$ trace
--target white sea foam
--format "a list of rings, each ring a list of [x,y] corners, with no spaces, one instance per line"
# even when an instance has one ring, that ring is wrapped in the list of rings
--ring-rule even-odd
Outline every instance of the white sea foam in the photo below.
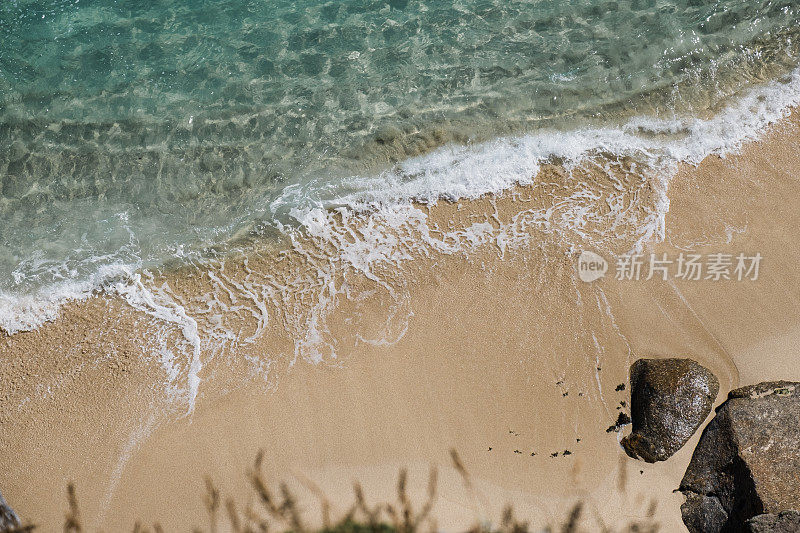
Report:
[[[380,345],[395,342],[403,335],[411,313],[401,287],[380,275],[421,253],[458,253],[491,243],[502,254],[530,238],[529,228],[593,238],[590,227],[599,219],[594,204],[605,201],[609,212],[602,215],[611,229],[634,226],[630,233],[634,248],[664,237],[665,216],[669,208],[668,185],[680,161],[695,165],[710,154],[724,155],[737,151],[743,143],[757,139],[768,125],[786,116],[800,101],[800,68],[785,79],[754,88],[710,119],[679,117],[668,119],[638,117],[618,127],[584,128],[568,132],[548,131],[467,146],[450,145],[405,161],[377,175],[350,177],[337,184],[314,182],[290,186],[270,205],[277,227],[288,236],[296,251],[312,268],[313,275],[306,281],[303,305],[297,307],[295,316],[285,317],[285,326],[294,343],[294,356],[317,362],[336,357],[335,343],[326,327],[326,317],[350,288],[341,273],[350,270],[366,277],[388,298],[386,325],[376,337],[358,336],[362,341]],[[203,350],[213,343],[251,343],[267,328],[271,309],[283,304],[298,291],[298,281],[263,280],[267,274],[248,271],[245,279],[226,278],[223,264],[207,271],[216,291],[190,303],[182,302],[167,285],[158,285],[142,276],[140,264],[104,266],[84,281],[67,281],[30,295],[0,294],[0,327],[9,333],[33,329],[57,316],[59,307],[69,300],[85,298],[100,288],[116,294],[133,307],[178,330],[185,340],[184,366],[177,365],[178,355],[165,346],[158,352],[171,384],[180,373],[185,384],[176,394],[192,408],[199,389]],[[430,228],[427,210],[416,202],[433,204],[442,199],[472,199],[534,182],[543,162],[556,157],[568,170],[598,152],[627,156],[653,170],[648,206],[635,213],[627,201],[625,183],[612,182],[604,192],[580,186],[558,203],[546,209],[520,212],[505,226],[490,218],[461,230],[443,231]],[[254,320],[253,330],[241,338],[225,324],[228,313]],[[253,371],[267,373],[271,367],[269,361],[250,358]]]
[[[203,367],[201,359],[201,346],[202,342],[199,334],[197,321],[188,314],[184,306],[175,298],[167,284],[156,286],[151,283],[146,285],[140,273],[129,272],[127,277],[106,287],[108,291],[115,293],[134,308],[147,314],[155,319],[178,327],[189,346],[189,365],[186,377],[186,386],[184,398],[188,406],[188,415],[193,411],[201,380],[199,374]],[[160,351],[162,364],[169,378],[173,382],[175,373],[174,362],[174,357],[162,357],[168,348],[162,347]]]
[[[121,277],[126,278],[140,267],[140,263],[115,263],[99,266],[97,270],[84,279],[67,279],[41,288],[30,294],[11,294],[0,291],[0,328],[9,334],[36,329],[43,323],[54,320],[57,316],[60,308],[69,301],[78,301],[88,298],[96,291],[113,283]]]
[[[290,213],[302,227],[317,233],[321,233],[322,212],[328,208],[342,206],[355,209],[374,210],[415,201],[433,204],[439,200],[473,199],[489,193],[496,194],[513,186],[532,184],[542,162],[557,157],[570,167],[596,151],[641,159],[661,171],[654,211],[642,227],[640,243],[664,236],[664,217],[670,205],[665,190],[678,162],[696,164],[712,153],[722,156],[739,150],[743,143],[758,139],[767,126],[788,115],[792,107],[800,104],[800,68],[784,79],[751,89],[712,118],[676,117],[671,119],[637,117],[618,127],[586,128],[570,131],[546,131],[469,146],[449,145],[422,156],[409,159],[378,175],[345,179],[340,189],[350,191],[327,199],[321,193],[331,191],[327,184],[288,188],[272,205],[273,214],[291,204]]]

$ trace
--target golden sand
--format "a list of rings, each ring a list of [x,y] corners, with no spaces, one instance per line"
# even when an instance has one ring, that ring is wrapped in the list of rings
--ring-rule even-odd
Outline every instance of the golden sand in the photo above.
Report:
[[[626,381],[628,366],[639,357],[691,357],[713,371],[721,381],[720,403],[730,388],[770,379],[800,380],[798,360],[800,289],[800,214],[793,199],[800,197],[800,114],[796,113],[733,157],[709,157],[697,167],[683,168],[671,182],[665,240],[643,250],[647,253],[760,253],[763,257],[758,281],[616,281],[612,271],[602,280],[585,284],[574,275],[578,249],[569,248],[570,235],[539,234],[532,224],[533,244],[511,250],[494,240],[468,253],[414,255],[394,271],[387,267],[380,276],[394,281],[384,286],[362,275],[346,279],[355,299],[343,297],[325,319],[324,337],[337,355],[325,352],[317,365],[296,355],[297,317],[321,292],[298,292],[292,299],[273,302],[272,321],[260,328],[257,318],[244,313],[230,323],[253,341],[202,352],[199,393],[192,414],[164,399],[165,374],[155,357],[154,330],[166,345],[186,352],[179,333],[113,297],[101,296],[65,307],[57,320],[34,331],[0,339],[0,450],[4,462],[0,490],[22,517],[53,531],[63,520],[65,484],[75,482],[84,523],[91,530],[129,530],[138,519],[175,531],[207,526],[202,497],[206,475],[242,508],[256,502],[244,475],[261,448],[269,480],[286,480],[302,497],[302,505],[316,516],[316,502],[303,479],[314,480],[342,514],[352,501],[352,481],[360,480],[370,502],[392,500],[398,469],[409,467],[411,493],[421,501],[431,464],[440,467],[439,494],[434,512],[439,528],[455,531],[479,520],[497,520],[505,503],[513,504],[517,514],[537,525],[561,521],[574,501],[586,501],[583,527],[618,526],[647,515],[653,501],[657,519],[665,531],[681,531],[680,495],[674,493],[699,435],[666,463],[648,464],[627,458],[618,443],[621,434],[606,431],[629,400],[627,390],[615,390]],[[430,207],[428,223],[439,228],[463,228],[472,224],[511,225],[516,215],[533,205],[558,202],[558,168],[545,168],[540,182],[549,186],[510,191],[500,197]],[[311,264],[272,251],[228,259],[220,270],[230,283],[262,272],[284,271],[287,280]],[[181,270],[163,275],[176,296],[186,301],[209,290],[209,277]],[[457,449],[471,475],[475,491],[468,491],[449,462],[449,449]],[[603,252],[620,251],[624,243],[609,242]],[[269,365],[269,372],[253,372],[260,365]]]

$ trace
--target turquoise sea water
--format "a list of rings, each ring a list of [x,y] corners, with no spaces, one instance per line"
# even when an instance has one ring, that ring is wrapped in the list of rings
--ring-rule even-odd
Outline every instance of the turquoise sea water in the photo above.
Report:
[[[444,145],[474,145],[497,138],[618,123],[632,116],[670,117],[674,114],[709,114],[727,97],[751,85],[779,77],[796,67],[800,43],[800,6],[794,1],[691,0],[549,1],[467,0],[219,1],[50,1],[6,0],[0,4],[0,324],[14,330],[14,312],[36,308],[36,301],[91,290],[116,273],[115,266],[154,266],[170,258],[196,256],[242,232],[263,233],[292,222],[300,204],[333,202],[363,187],[380,187],[380,179],[363,182],[347,178],[374,175]],[[481,191],[480,175],[450,191],[446,185],[435,190],[458,197],[466,189]],[[414,169],[399,178],[412,180]]]

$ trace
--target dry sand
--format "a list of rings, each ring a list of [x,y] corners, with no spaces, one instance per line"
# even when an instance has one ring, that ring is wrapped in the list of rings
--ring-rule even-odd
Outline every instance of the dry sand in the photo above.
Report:
[[[510,250],[493,241],[469,254],[431,254],[409,260],[391,276],[394,296],[368,279],[348,278],[353,295],[372,289],[372,297],[354,301],[344,298],[326,320],[326,338],[334,342],[337,356],[315,364],[293,357],[294,311],[308,304],[305,294],[270,311],[275,320],[249,344],[200,353],[204,364],[195,410],[187,416],[163,398],[166,378],[154,355],[153,330],[180,348],[180,335],[115,298],[101,296],[65,307],[57,320],[33,332],[0,338],[0,450],[3,466],[0,488],[21,516],[50,531],[63,521],[65,484],[75,482],[83,519],[89,530],[128,531],[137,520],[160,523],[168,532],[208,526],[202,501],[205,474],[242,509],[255,500],[244,476],[259,449],[264,449],[267,479],[289,481],[316,520],[316,502],[300,480],[310,478],[332,499],[335,511],[344,512],[352,501],[352,482],[360,479],[370,502],[393,499],[398,468],[409,467],[413,497],[422,500],[429,466],[441,469],[435,514],[439,528],[455,531],[479,520],[497,520],[505,503],[514,504],[517,514],[538,525],[560,522],[574,501],[586,501],[583,527],[595,531],[600,523],[616,527],[645,516],[654,500],[657,519],[665,531],[682,531],[676,488],[698,436],[666,463],[652,465],[626,458],[617,442],[622,435],[608,432],[629,392],[614,390],[626,381],[628,365],[639,357],[692,357],[715,372],[721,383],[720,403],[730,388],[770,379],[800,380],[798,360],[800,292],[800,213],[794,204],[800,196],[800,114],[796,113],[736,156],[707,158],[698,168],[683,168],[670,184],[666,239],[651,249],[675,257],[680,251],[762,254],[758,281],[615,281],[612,274],[589,285],[574,275],[578,249],[570,249],[563,235],[535,235],[534,245]],[[507,225],[519,211],[555,199],[535,188],[510,191],[499,198],[431,207],[429,223],[460,228],[475,222]],[[225,271],[232,281],[258,269],[303,269],[267,253],[227,261]],[[165,275],[175,293],[185,299],[208,290],[208,278],[179,271]],[[448,450],[458,449],[476,488],[470,493],[450,465]],[[258,325],[244,317],[238,326],[250,336]],[[557,169],[544,170],[541,182],[558,182]],[[254,365],[270,365],[268,375],[253,373]]]

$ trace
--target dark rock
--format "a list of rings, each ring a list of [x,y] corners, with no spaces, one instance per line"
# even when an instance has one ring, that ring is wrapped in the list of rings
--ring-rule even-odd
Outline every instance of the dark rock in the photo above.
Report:
[[[630,371],[631,391],[631,410],[633,429],[632,434],[622,440],[622,444],[628,455],[651,463],[666,460],[681,448],[691,437],[710,413],[719,390],[719,381],[710,371],[690,359],[640,359],[633,364]]]
[[[620,430],[624,425],[630,424],[631,420],[627,413],[621,412],[618,417],[615,423],[607,428],[606,431],[608,433]]]
[[[795,533],[800,531],[800,512],[792,510],[790,511],[784,511],[777,514],[763,514],[752,518],[747,521],[748,532],[753,533]]]
[[[784,382],[769,382],[737,389],[730,393],[726,402],[719,407],[716,415],[703,432],[680,486],[686,500],[681,509],[684,522],[690,532],[712,533],[726,531],[746,531],[746,521],[758,515],[800,509],[800,383]],[[787,516],[780,523],[792,519]],[[761,522],[760,518],[756,523],[757,528]]]
[[[0,493],[0,532],[5,531],[10,531],[20,527],[21,524],[16,514],[8,505]]]
[[[686,500],[681,506],[681,510],[683,521],[687,528],[691,532],[721,531],[728,518],[728,515],[717,498],[709,497],[693,493],[686,493]]]

